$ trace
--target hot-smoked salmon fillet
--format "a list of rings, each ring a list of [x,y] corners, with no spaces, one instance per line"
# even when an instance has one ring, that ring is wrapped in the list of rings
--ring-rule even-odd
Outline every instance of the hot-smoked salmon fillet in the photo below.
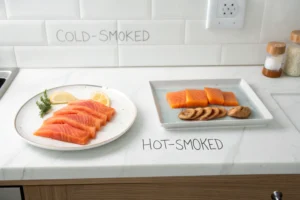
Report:
[[[232,92],[222,92],[223,94],[224,100],[224,104],[222,105],[227,106],[238,106],[239,104],[237,99],[234,93]]]
[[[78,122],[74,120],[63,115],[59,116],[57,116],[51,117],[44,121],[44,124],[67,124],[75,128],[85,131],[89,133],[91,138],[95,138],[96,134],[96,127],[92,127],[87,125],[82,122]]]
[[[89,109],[89,111],[93,111],[95,113],[101,113],[107,115],[107,121],[110,121],[115,112],[115,109],[110,107],[108,107],[103,104],[93,100],[77,100],[79,101],[74,101],[69,103],[69,105],[74,106],[81,106],[85,107]]]
[[[171,108],[182,108],[186,107],[186,91],[184,90],[182,91],[170,92],[169,91],[166,95],[167,100]]]
[[[188,89],[186,89],[186,103],[187,107],[203,107],[208,106],[208,100],[206,94],[204,90]]]
[[[210,104],[223,105],[224,103],[224,98],[221,90],[217,88],[211,88],[205,87],[204,90],[206,93],[209,103]]]
[[[62,109],[55,112],[54,115],[72,114],[80,113],[84,113],[89,115],[95,118],[103,120],[101,125],[105,125],[107,120],[107,116],[108,115],[97,112],[96,111],[84,106],[70,105],[63,108]]]
[[[67,124],[49,124],[45,125],[41,125],[43,126],[35,132],[34,135],[53,139],[76,144],[84,145],[88,143],[90,138],[90,134],[87,132],[73,127]]]

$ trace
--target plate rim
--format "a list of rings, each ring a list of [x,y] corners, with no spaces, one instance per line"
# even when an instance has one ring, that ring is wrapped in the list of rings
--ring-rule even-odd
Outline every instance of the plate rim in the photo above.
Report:
[[[16,123],[18,115],[25,105],[29,103],[32,100],[43,93],[43,92],[38,93],[26,101],[18,110],[15,115],[14,122],[14,128],[17,133],[18,137],[19,136],[28,143],[34,146],[44,149],[60,151],[77,151],[90,149],[102,146],[114,141],[115,140],[122,136],[131,128],[135,121],[137,117],[137,108],[135,104],[133,102],[127,95],[120,91],[113,88],[108,88],[110,87],[100,85],[84,84],[69,84],[67,85],[62,85],[51,88],[47,90],[53,90],[58,89],[63,87],[82,86],[86,86],[95,87],[113,90],[120,93],[126,97],[132,105],[134,109],[134,116],[132,120],[129,124],[128,127],[121,132],[116,136],[102,143],[88,146],[84,146],[84,145],[76,147],[57,147],[47,146],[37,143],[25,138],[22,134],[18,131]]]

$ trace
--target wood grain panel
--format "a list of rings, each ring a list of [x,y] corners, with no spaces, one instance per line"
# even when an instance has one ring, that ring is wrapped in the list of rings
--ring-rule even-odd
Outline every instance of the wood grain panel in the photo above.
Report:
[[[26,186],[28,187],[23,187],[24,195],[25,200],[39,200],[41,199],[40,188],[39,186]]]
[[[63,185],[59,185],[61,186],[24,186],[24,192],[25,200],[67,200],[67,187]]]
[[[190,200],[200,199],[219,200],[254,200],[263,200],[270,199],[270,194],[275,190],[283,192],[284,199],[298,199],[300,183],[300,175],[258,175],[254,176],[215,176],[193,177],[172,177],[123,179],[107,179],[105,183],[101,178],[97,182],[95,178],[88,184],[80,184],[73,179],[74,184],[64,185],[55,185],[49,186],[45,185],[39,186],[24,186],[26,200],[97,200],[101,199],[116,200],[133,200],[137,199],[154,200],[166,200],[172,199],[177,200],[181,199]]]
[[[175,182],[166,183],[132,184],[112,184],[90,185],[78,185],[68,186],[69,200],[80,200],[84,199],[95,200],[101,199],[116,200],[131,200],[135,199],[152,200],[168,200],[170,199],[179,200],[183,199],[188,200],[200,199],[221,200],[227,199],[234,200],[263,200],[270,199],[270,194],[275,190],[283,191],[285,199],[295,199],[299,198],[298,191],[300,184],[292,180],[287,180],[284,182],[272,182],[275,180],[251,180],[253,181],[246,180],[238,181],[235,179],[229,179],[220,181],[216,180],[212,180],[206,183],[202,182],[185,183]]]
[[[5,181],[0,181],[0,186],[26,185],[73,185],[80,184],[78,185],[89,184],[103,184],[126,183],[168,183],[172,182],[193,183],[199,183],[212,184],[216,181],[224,181],[229,179],[233,179],[233,180],[245,182],[250,181],[258,181],[258,182],[262,181],[266,184],[272,180],[279,182],[284,182],[290,179],[300,182],[300,174],[286,174],[282,175],[238,175],[202,176],[194,176],[190,177],[186,176],[176,177],[148,177],[142,178],[144,177],[138,178],[110,178],[88,179],[69,179],[37,180],[25,180],[9,181],[3,180]]]

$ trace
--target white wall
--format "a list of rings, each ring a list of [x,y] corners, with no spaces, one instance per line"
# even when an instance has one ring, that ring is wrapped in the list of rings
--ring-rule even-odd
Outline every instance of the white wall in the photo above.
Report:
[[[92,67],[114,66],[183,65],[249,65],[262,64],[266,55],[265,48],[268,41],[274,40],[288,42],[290,31],[300,28],[300,0],[247,0],[247,8],[244,28],[239,30],[205,30],[207,0],[0,0],[0,66],[11,67],[79,67],[83,66]],[[112,34],[118,30],[118,40]]]

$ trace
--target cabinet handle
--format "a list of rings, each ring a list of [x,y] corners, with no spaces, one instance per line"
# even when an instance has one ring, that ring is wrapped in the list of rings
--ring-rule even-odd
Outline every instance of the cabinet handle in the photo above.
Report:
[[[276,191],[274,191],[271,195],[271,199],[274,200],[282,200],[282,196],[283,196],[282,192]]]

